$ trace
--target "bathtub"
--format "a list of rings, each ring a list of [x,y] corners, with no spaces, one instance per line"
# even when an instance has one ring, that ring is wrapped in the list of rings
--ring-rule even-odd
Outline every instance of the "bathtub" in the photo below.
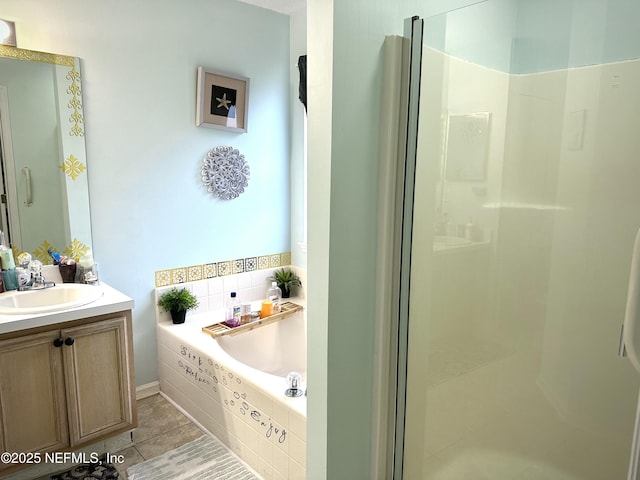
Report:
[[[214,338],[201,331],[203,327],[222,320],[222,311],[217,311],[188,316],[184,324],[174,326],[167,315],[159,315],[157,324],[159,381],[161,391],[202,427],[217,437],[260,475],[269,479],[306,479],[306,397],[289,398],[283,394],[287,388],[286,375],[292,371],[298,371],[306,380],[306,320],[304,310],[283,320],[235,335]]]
[[[217,342],[227,355],[245,365],[262,372],[285,378],[289,372],[296,371],[302,374],[306,379],[306,333],[305,324],[301,315],[297,317],[290,317],[272,324],[238,335],[218,337]]]

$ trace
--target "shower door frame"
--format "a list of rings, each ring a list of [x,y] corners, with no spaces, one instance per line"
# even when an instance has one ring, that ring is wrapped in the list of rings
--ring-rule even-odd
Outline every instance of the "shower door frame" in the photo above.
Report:
[[[374,438],[372,442],[372,478],[403,479],[403,470],[408,341],[409,296],[411,261],[412,219],[418,139],[418,126],[424,23],[418,16],[405,19],[404,37],[388,37],[385,46],[385,81],[393,87],[399,87],[400,101],[385,110],[391,113],[383,126],[380,168],[380,191],[378,201],[378,255],[376,319],[376,347],[381,354],[377,358],[374,402]]]

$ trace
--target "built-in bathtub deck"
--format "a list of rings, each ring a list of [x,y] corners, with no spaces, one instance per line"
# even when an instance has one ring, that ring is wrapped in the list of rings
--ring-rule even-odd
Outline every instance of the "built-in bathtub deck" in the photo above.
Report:
[[[304,479],[306,475],[306,397],[289,398],[284,395],[286,384],[283,378],[253,369],[230,357],[209,334],[203,332],[202,328],[211,324],[211,314],[199,314],[187,318],[186,324],[174,325],[169,321],[159,319],[157,327],[160,389],[190,415],[198,423],[221,440],[263,477],[276,480],[291,479]],[[262,328],[270,328],[278,325],[273,324]]]

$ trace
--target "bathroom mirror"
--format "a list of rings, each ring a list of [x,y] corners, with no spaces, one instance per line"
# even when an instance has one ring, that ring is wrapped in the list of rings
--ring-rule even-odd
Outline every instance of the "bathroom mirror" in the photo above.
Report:
[[[77,258],[92,246],[82,94],[79,58],[0,46],[0,149],[3,184],[0,193],[1,228],[5,235],[5,242],[11,245],[16,256],[20,251],[27,251],[46,263],[52,263],[46,250],[50,248],[65,255]]]
[[[484,181],[486,177],[487,159],[489,139],[489,126],[490,114],[485,112],[471,114],[453,115],[448,116],[446,135],[445,169],[446,173],[445,178],[450,181]]]

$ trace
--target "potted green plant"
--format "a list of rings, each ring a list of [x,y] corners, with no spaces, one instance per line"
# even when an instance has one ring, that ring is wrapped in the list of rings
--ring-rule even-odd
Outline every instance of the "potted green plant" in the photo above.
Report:
[[[158,305],[161,309],[170,313],[174,324],[180,324],[185,322],[186,312],[197,307],[199,303],[196,297],[184,287],[179,289],[175,287],[161,294],[158,300]]]
[[[269,277],[276,282],[278,287],[281,289],[283,298],[290,298],[293,287],[298,287],[302,285],[300,280],[298,276],[290,269],[281,268],[274,271],[273,277]]]

